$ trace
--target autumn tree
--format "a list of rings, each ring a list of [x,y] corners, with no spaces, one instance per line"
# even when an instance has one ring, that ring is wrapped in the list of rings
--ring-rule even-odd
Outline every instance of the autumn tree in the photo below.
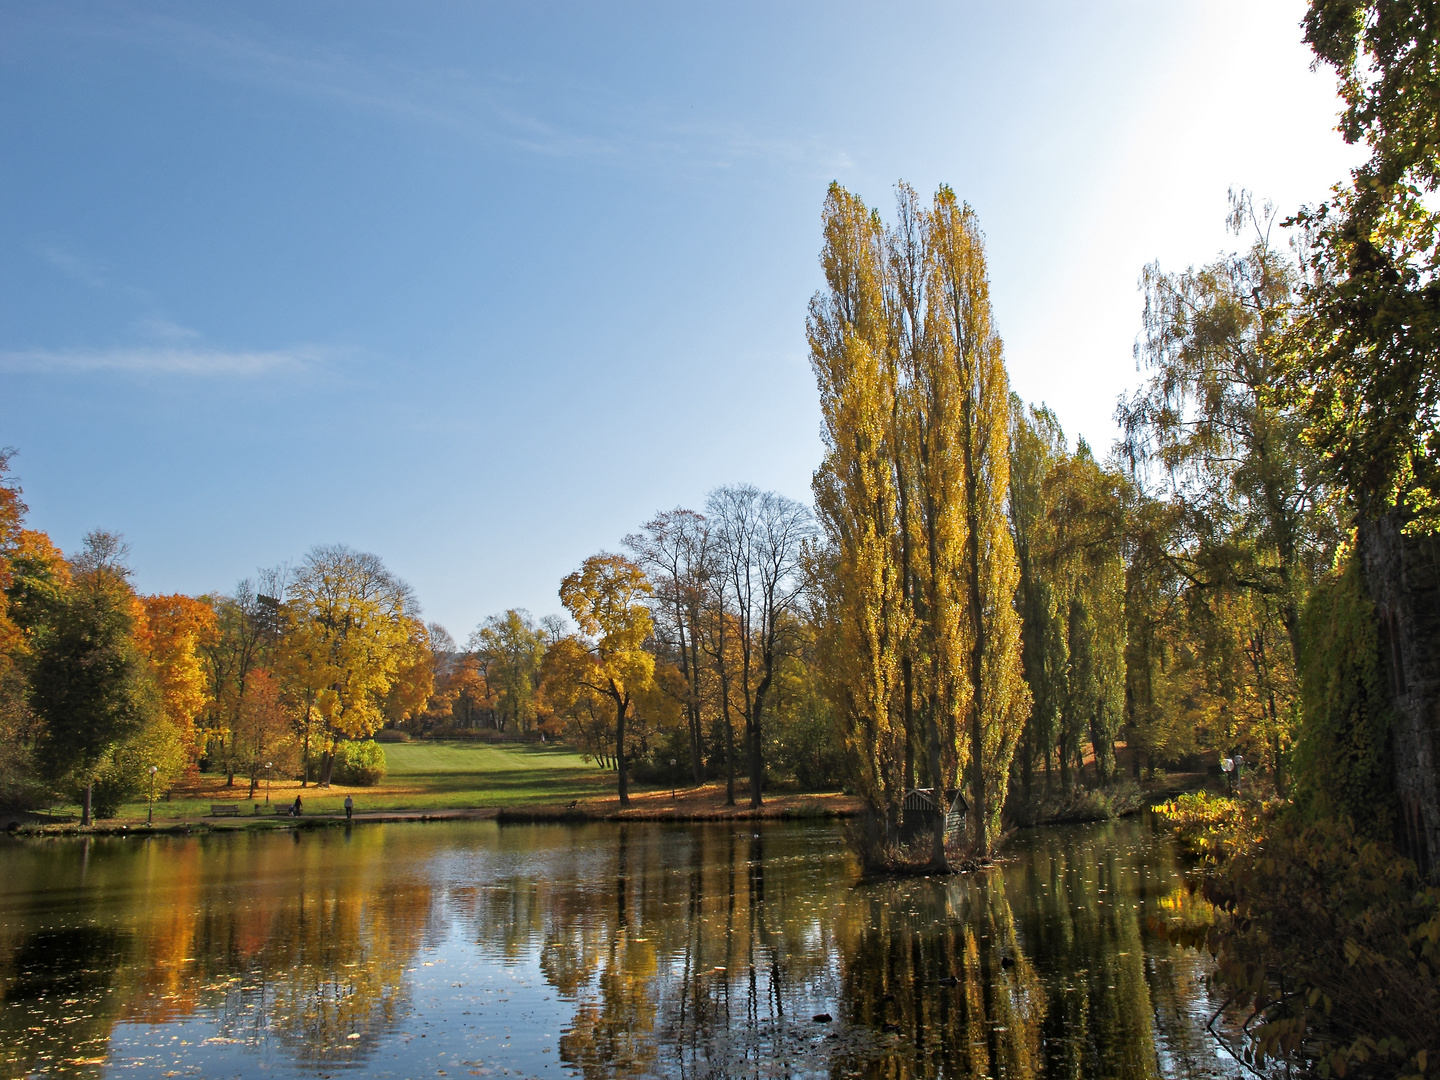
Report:
[[[93,790],[98,774],[114,748],[141,731],[157,705],[146,664],[134,638],[136,619],[144,612],[129,585],[125,546],[117,535],[95,530],[86,536],[84,549],[72,564],[73,582],[39,639],[30,678],[31,704],[46,726],[36,754],[42,770],[51,781],[71,785],[82,792],[82,826],[91,824]]]
[[[425,711],[435,690],[436,674],[436,660],[430,637],[430,627],[417,617],[407,616],[405,621],[406,641],[398,650],[395,674],[385,698],[383,709],[386,723],[399,727]]]
[[[184,745],[188,759],[194,761],[201,751],[197,726],[211,706],[210,683],[205,670],[204,650],[212,645],[218,634],[218,621],[213,607],[201,599],[175,594],[144,597],[145,627],[140,645],[149,662],[160,693],[161,707]]]
[[[973,843],[981,854],[987,854],[999,834],[1011,760],[1031,702],[1022,677],[1018,618],[1013,605],[1017,572],[1006,512],[1009,481],[1008,426],[1009,386],[999,337],[993,326],[983,240],[973,209],[960,203],[951,189],[943,187],[936,195],[929,225],[929,243],[934,254],[930,291],[936,343],[957,376],[960,480],[965,528],[962,580],[967,602],[969,768]]]
[[[1083,746],[1087,739],[1094,756],[1097,780],[1104,785],[1114,778],[1116,739],[1125,720],[1126,647],[1127,643],[1125,536],[1126,480],[1118,470],[1100,464],[1083,438],[1074,451],[1060,457],[1044,483],[1050,519],[1049,574],[1064,608],[1067,659],[1060,704],[1061,718],[1058,754],[1063,785],[1070,787],[1069,766],[1083,766]]]
[[[1233,673],[1239,663],[1247,672],[1246,693],[1260,704],[1256,722],[1242,736],[1249,760],[1268,764],[1283,792],[1284,762],[1298,710],[1297,674],[1301,661],[1300,613],[1312,583],[1328,566],[1340,536],[1332,489],[1322,474],[1320,455],[1303,439],[1304,418],[1274,395],[1285,337],[1291,325],[1300,269],[1272,246],[1273,208],[1256,209],[1247,193],[1231,193],[1230,229],[1254,234],[1248,250],[1182,273],[1164,273],[1154,264],[1144,270],[1145,324],[1135,351],[1151,377],[1119,409],[1125,453],[1133,468],[1147,469],[1159,496],[1174,503],[1179,528],[1170,545],[1170,558],[1188,586],[1190,607],[1207,624],[1201,642],[1221,651],[1214,659],[1218,673]],[[1218,692],[1232,702],[1241,689],[1227,685]]]
[[[560,600],[584,636],[566,644],[556,643],[555,684],[558,692],[587,703],[597,698],[607,702],[613,719],[614,747],[620,804],[628,806],[626,725],[639,695],[651,689],[654,681],[654,658],[643,646],[653,626],[647,601],[654,590],[639,566],[622,555],[603,553],[586,558],[580,569],[566,576],[560,587]]]
[[[1066,701],[1069,661],[1067,616],[1069,607],[1055,569],[1057,537],[1052,505],[1054,472],[1069,452],[1058,418],[1045,407],[1026,406],[1012,394],[1010,447],[1011,473],[1009,512],[1019,574],[1016,605],[1020,616],[1023,670],[1034,702],[1018,750],[1021,785],[1027,802],[1034,797],[1034,773],[1043,767],[1048,788],[1054,763],[1067,770],[1062,723]]]
[[[239,582],[232,595],[212,598],[216,628],[199,643],[208,681],[206,726],[207,753],[226,773],[226,787],[233,786],[235,772],[244,760],[236,733],[252,673],[268,663],[269,654],[283,631],[278,614],[280,570],[263,573],[260,585],[248,578]]]
[[[542,688],[548,714],[552,721],[564,734],[567,740],[604,768],[613,768],[619,763],[615,760],[614,703],[589,684],[594,661],[587,641],[575,635],[564,635],[548,644],[542,663]]]
[[[895,827],[908,778],[904,767],[912,747],[913,661],[910,638],[914,613],[906,562],[909,538],[905,530],[907,482],[902,458],[899,379],[886,306],[885,236],[879,220],[859,199],[832,183],[822,216],[825,240],[821,258],[828,289],[812,298],[807,326],[813,367],[819,387],[826,455],[811,484],[826,543],[811,554],[814,614],[821,628],[818,644],[826,692],[840,715],[863,798]]]
[[[303,703],[308,744],[310,722],[319,723],[320,783],[329,784],[335,743],[340,739],[366,738],[384,723],[384,702],[401,673],[412,645],[411,636],[418,609],[409,587],[388,571],[377,556],[355,551],[341,544],[313,547],[299,567],[283,608],[286,625],[278,666],[289,693]]]
[[[529,731],[537,720],[536,701],[546,640],[545,632],[524,609],[511,609],[501,614],[490,616],[470,635],[467,651],[478,660],[493,697],[497,729],[503,731],[511,724],[516,732]]]
[[[711,737],[718,745],[724,761],[726,806],[736,805],[737,750],[735,744],[735,700],[741,659],[737,618],[729,603],[724,577],[717,572],[709,575],[701,615],[699,644],[712,678],[701,684],[708,687],[713,719]]]
[[[764,734],[765,710],[779,663],[799,645],[789,616],[799,609],[804,582],[801,572],[802,551],[813,530],[809,509],[779,494],[745,486],[716,488],[706,502],[714,527],[722,593],[735,614],[736,646],[740,656],[739,692],[745,725],[752,809],[761,806],[764,783]]]
[[[261,668],[252,673],[242,702],[235,733],[236,743],[249,784],[248,798],[253,799],[261,782],[279,770],[278,776],[293,773],[298,762],[294,724],[279,682],[268,670]]]
[[[71,584],[70,566],[44,533],[24,528],[25,507],[19,485],[7,475],[11,452],[0,450],[0,802],[21,806],[36,805],[46,795],[34,755],[45,725],[30,703],[29,686],[37,645],[68,596]]]
[[[704,734],[702,716],[702,648],[707,594],[715,574],[715,546],[707,519],[696,512],[679,508],[658,514],[637,533],[627,536],[624,543],[632,550],[655,590],[652,596],[653,633],[667,654],[672,657],[679,677],[676,684],[687,722],[689,755],[692,779],[697,786],[704,780]]]
[[[1423,866],[1440,875],[1440,734],[1435,721],[1440,701],[1440,576],[1437,572],[1436,536],[1440,529],[1440,225],[1434,197],[1440,186],[1440,15],[1432,5],[1385,3],[1375,0],[1312,0],[1304,21],[1305,35],[1318,60],[1336,69],[1345,106],[1339,129],[1348,142],[1364,145],[1369,154],[1327,203],[1299,214],[1309,248],[1302,311],[1290,336],[1281,377],[1286,398],[1305,419],[1305,435],[1342,487],[1356,521],[1357,553],[1377,622],[1393,712],[1395,788],[1402,807],[1404,847]]]
[[[992,327],[982,239],[973,212],[942,187],[928,208],[902,183],[895,225],[886,230],[858,199],[833,184],[826,204],[825,291],[811,304],[810,347],[827,422],[827,459],[814,484],[835,552],[830,563],[838,575],[830,611],[838,621],[869,620],[848,662],[864,673],[849,688],[837,686],[839,707],[852,725],[862,716],[888,736],[878,742],[862,737],[892,801],[896,788],[913,783],[915,749],[924,746],[924,769],[937,793],[961,770],[969,783],[972,842],[984,854],[998,833],[1011,759],[1030,703],[1021,668],[1018,618],[1012,604],[1017,572],[1006,510],[1009,479],[1009,391],[998,336]],[[942,814],[934,832],[932,858],[945,863]],[[895,762],[903,752],[906,766],[896,785]]]

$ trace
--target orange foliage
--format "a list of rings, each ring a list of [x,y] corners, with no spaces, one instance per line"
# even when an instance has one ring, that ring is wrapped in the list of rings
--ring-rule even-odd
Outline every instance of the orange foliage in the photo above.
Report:
[[[137,642],[150,662],[160,691],[165,714],[177,730],[192,758],[198,753],[195,722],[209,704],[208,685],[199,650],[214,640],[218,630],[215,611],[208,603],[183,595],[176,594],[146,597],[140,600],[143,616],[135,621]]]

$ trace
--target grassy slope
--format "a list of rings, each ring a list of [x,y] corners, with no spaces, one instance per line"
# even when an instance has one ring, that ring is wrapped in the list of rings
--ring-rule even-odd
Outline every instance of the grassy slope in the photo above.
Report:
[[[270,785],[271,804],[287,805],[300,793],[307,813],[339,812],[346,794],[352,794],[358,811],[395,811],[554,804],[603,796],[615,786],[613,774],[595,767],[567,748],[547,745],[429,742],[384,745],[389,770],[384,780],[374,788],[301,788],[297,780],[275,781]],[[226,789],[221,778],[206,775],[186,789],[176,789],[170,801],[156,802],[155,819],[205,817],[211,803],[237,802],[243,815],[251,815],[254,805],[247,800],[248,783],[237,776],[234,788]],[[144,819],[147,808],[143,800],[125,805],[116,819]],[[256,802],[264,809],[265,788],[262,782]]]

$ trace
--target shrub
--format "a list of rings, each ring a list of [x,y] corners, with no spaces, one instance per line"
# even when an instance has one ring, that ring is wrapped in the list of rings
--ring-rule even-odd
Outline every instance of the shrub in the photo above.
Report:
[[[1423,887],[1413,865],[1385,845],[1358,833],[1347,820],[1307,823],[1295,812],[1276,816],[1258,805],[1213,797],[1176,801],[1161,809],[1216,863],[1203,878],[1202,895],[1215,907],[1212,925],[1154,926],[1175,943],[1205,949],[1216,956],[1217,974],[1236,1006],[1252,1010],[1247,1054],[1257,1067],[1272,1059],[1313,1067],[1323,1076],[1384,1077],[1424,1075],[1440,1047],[1440,889]]]
[[[339,783],[352,786],[373,786],[385,777],[387,764],[384,752],[379,744],[371,740],[345,741],[338,744],[335,751],[334,779]]]
[[[1181,843],[1193,854],[1202,856],[1215,863],[1223,862],[1232,854],[1250,849],[1258,840],[1263,828],[1262,819],[1273,814],[1274,804],[1244,801],[1237,797],[1217,795],[1205,790],[1184,794],[1151,809],[1174,825]]]
[[[1095,789],[1079,787],[1068,793],[1058,790],[1046,793],[1036,792],[1027,801],[1017,784],[1012,786],[1005,810],[1006,819],[1015,826],[1022,827],[1051,824],[1106,821],[1138,812],[1144,804],[1143,793],[1137,785],[1127,780],[1106,787]]]

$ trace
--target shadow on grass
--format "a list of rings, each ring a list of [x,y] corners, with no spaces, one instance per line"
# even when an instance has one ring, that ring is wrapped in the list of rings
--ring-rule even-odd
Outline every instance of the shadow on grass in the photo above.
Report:
[[[552,770],[526,769],[500,772],[477,771],[472,773],[442,772],[412,772],[386,780],[395,786],[429,794],[443,794],[472,791],[479,795],[499,793],[524,794],[532,796],[608,792],[614,781],[605,774],[556,775]]]

